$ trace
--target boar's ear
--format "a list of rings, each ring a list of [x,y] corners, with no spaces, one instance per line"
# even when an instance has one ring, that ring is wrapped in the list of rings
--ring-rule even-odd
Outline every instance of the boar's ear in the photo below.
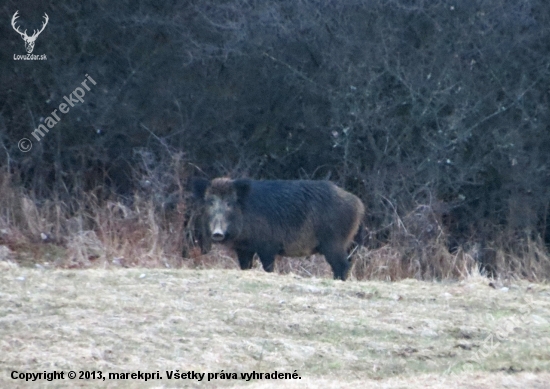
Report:
[[[250,190],[251,183],[250,180],[246,179],[237,179],[239,180],[234,180],[233,185],[235,189],[237,197],[237,201],[242,202],[247,196]]]
[[[205,193],[210,184],[210,181],[206,179],[202,178],[192,178],[190,182],[190,183],[192,190],[193,196],[197,199],[204,199]]]

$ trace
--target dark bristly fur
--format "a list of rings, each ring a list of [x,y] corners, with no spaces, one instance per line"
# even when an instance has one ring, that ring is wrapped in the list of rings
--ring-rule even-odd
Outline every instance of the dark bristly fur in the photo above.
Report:
[[[273,271],[274,260],[276,255],[295,257],[318,253],[323,254],[332,268],[335,279],[346,280],[351,266],[346,250],[357,232],[364,213],[364,207],[360,199],[328,181],[285,180],[261,181],[242,179],[232,180],[225,178],[217,178],[210,182],[206,180],[195,180],[193,184],[194,195],[205,203],[204,217],[212,239],[227,245],[236,251],[241,269],[251,269],[253,256],[257,253],[265,270],[269,272]]]

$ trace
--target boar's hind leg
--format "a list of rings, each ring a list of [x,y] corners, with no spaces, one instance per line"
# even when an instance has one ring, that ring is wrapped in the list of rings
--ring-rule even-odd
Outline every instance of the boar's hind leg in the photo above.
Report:
[[[345,249],[342,247],[331,245],[333,246],[321,247],[318,251],[325,256],[325,258],[330,265],[333,271],[334,279],[346,280],[352,263],[348,260],[348,256]]]
[[[249,251],[237,250],[236,251],[238,258],[240,267],[243,271],[244,270],[252,269],[254,252]]]

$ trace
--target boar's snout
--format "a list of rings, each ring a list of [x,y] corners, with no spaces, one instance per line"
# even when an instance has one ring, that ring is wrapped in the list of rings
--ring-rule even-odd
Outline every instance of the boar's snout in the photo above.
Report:
[[[225,234],[220,229],[212,232],[212,240],[217,242],[221,241],[225,238]]]
[[[229,227],[226,215],[222,214],[216,214],[212,219],[211,224],[210,222],[211,237],[214,242],[220,242],[227,238],[227,231]]]

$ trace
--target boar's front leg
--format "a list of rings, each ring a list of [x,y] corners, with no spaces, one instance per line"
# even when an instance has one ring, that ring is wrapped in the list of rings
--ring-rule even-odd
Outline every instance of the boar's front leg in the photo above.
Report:
[[[258,255],[263,267],[266,272],[272,272],[274,271],[274,267],[275,255],[277,254],[278,250],[274,248],[270,248],[268,247],[266,248],[262,248],[264,249],[258,251]]]
[[[243,270],[247,270],[252,268],[253,262],[254,252],[252,251],[240,250],[236,250],[237,255],[238,257],[240,268]]]

